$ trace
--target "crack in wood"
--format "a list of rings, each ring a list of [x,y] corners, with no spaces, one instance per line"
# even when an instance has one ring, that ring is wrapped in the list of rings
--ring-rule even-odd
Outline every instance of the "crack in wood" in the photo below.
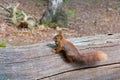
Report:
[[[104,47],[108,48],[106,47],[112,47],[119,46],[119,43],[115,43],[115,45],[113,42],[112,44],[106,45],[101,45],[97,46],[93,45],[94,46],[89,46],[86,48],[79,48],[79,50],[84,50],[92,48],[106,48]]]

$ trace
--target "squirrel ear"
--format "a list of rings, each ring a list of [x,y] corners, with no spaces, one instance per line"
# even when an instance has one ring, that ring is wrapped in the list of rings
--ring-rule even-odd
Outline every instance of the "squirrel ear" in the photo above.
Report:
[[[62,30],[59,30],[58,36],[59,35],[61,39],[63,39]]]
[[[62,30],[59,30],[59,35],[62,35]]]

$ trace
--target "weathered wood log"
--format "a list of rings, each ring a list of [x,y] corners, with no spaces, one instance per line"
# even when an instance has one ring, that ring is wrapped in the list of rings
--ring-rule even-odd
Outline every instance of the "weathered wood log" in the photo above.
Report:
[[[101,50],[105,52],[108,56],[108,60],[106,61],[96,63],[98,64],[90,65],[86,65],[75,63],[67,63],[64,61],[64,57],[62,57],[62,55],[52,53],[51,50],[55,47],[53,42],[49,42],[31,45],[18,47],[14,47],[2,48],[0,50],[0,80],[38,80],[42,79],[58,80],[82,80],[104,80],[113,79],[111,80],[119,79],[120,73],[118,70],[120,70],[120,34],[116,34],[112,35],[105,35],[93,36],[77,38],[73,39],[68,39],[72,42],[74,43],[81,53],[86,53],[93,50]]]
[[[43,79],[41,80],[119,80],[120,78],[120,64],[115,64],[113,65],[107,65],[99,67],[95,67],[81,70],[71,71],[63,73],[64,74],[55,75],[51,77]]]

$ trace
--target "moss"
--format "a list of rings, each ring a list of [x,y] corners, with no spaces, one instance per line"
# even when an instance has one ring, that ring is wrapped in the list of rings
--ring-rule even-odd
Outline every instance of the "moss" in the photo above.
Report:
[[[76,10],[70,10],[67,12],[67,16],[70,17],[74,17],[75,13],[76,15]]]
[[[2,41],[0,41],[0,47],[5,48],[6,46],[6,42]]]
[[[70,0],[63,0],[63,2],[68,2]]]
[[[52,22],[48,24],[49,27],[54,28],[58,27],[59,25],[56,23],[52,23]]]

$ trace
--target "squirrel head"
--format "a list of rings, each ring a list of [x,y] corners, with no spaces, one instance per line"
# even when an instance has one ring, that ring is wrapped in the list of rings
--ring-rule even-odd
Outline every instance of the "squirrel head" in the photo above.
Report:
[[[55,35],[53,39],[57,45],[63,38],[62,31],[63,30],[59,30],[57,35]]]

